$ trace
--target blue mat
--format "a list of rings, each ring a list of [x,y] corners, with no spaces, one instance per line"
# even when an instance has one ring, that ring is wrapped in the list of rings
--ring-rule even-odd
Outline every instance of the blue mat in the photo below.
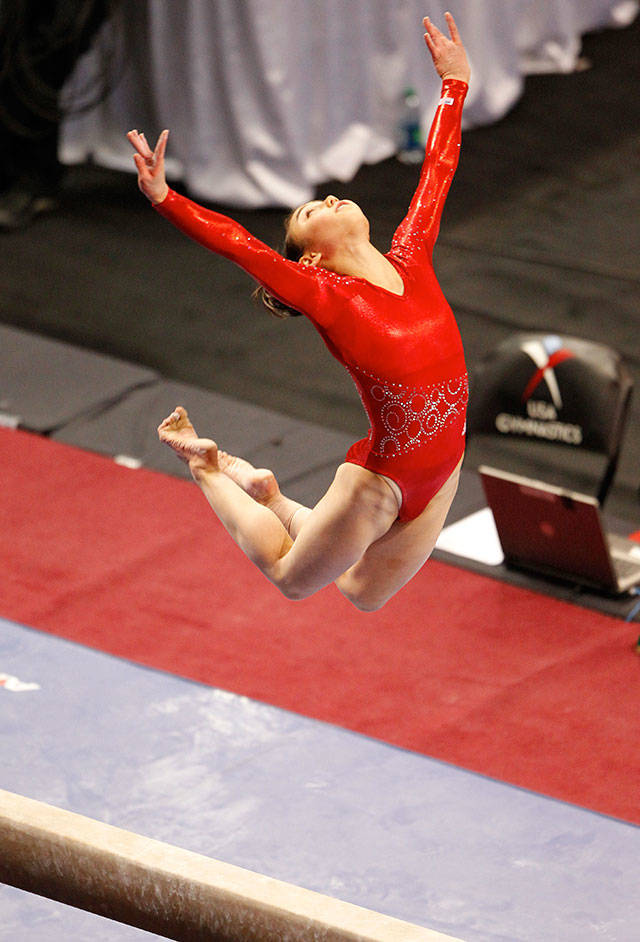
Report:
[[[468,940],[532,940],[635,940],[640,922],[639,876],[640,829],[478,776],[358,735],[223,692],[140,667],[0,619],[0,742],[3,758],[1,787],[164,841]],[[5,937],[41,942],[75,939],[118,940],[151,938],[144,933],[5,887],[0,887],[0,919]]]

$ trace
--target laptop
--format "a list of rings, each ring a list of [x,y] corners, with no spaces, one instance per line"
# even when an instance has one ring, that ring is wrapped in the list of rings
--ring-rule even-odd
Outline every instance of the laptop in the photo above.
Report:
[[[487,466],[480,466],[479,472],[488,504],[491,509],[507,564],[593,588],[611,594],[622,594],[640,582],[640,543],[604,531],[598,499]]]

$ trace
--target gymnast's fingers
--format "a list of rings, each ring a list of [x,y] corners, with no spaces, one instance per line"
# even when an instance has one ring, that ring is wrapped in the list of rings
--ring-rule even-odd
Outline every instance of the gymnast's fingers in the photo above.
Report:
[[[149,177],[149,168],[146,161],[140,154],[136,153],[133,157],[139,176],[139,183],[145,183]]]
[[[458,29],[454,19],[451,13],[447,12],[445,15],[449,29],[450,35],[453,42],[457,44],[461,44],[461,41]]]
[[[161,163],[164,159],[169,133],[169,129],[165,129],[161,134],[156,145],[153,155],[154,161],[157,163]]]
[[[127,137],[129,141],[138,153],[143,159],[147,159],[153,156],[146,142],[141,134],[136,129],[128,132]]]
[[[434,42],[440,37],[444,36],[440,31],[432,22],[429,17],[425,17],[423,21],[424,28],[431,39]]]

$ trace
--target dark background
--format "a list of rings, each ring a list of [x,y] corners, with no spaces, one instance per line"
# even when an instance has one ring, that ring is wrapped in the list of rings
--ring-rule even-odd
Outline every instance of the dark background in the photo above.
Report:
[[[523,97],[509,115],[491,127],[464,132],[460,164],[445,211],[435,259],[439,280],[458,318],[470,366],[515,329],[552,330],[608,343],[623,352],[636,384],[616,486],[609,503],[612,510],[632,520],[640,519],[640,367],[639,214],[638,156],[640,149],[640,20],[629,28],[585,36],[583,52],[592,68],[572,74],[528,77]],[[367,424],[350,377],[329,355],[311,325],[302,318],[283,322],[273,319],[250,299],[254,284],[243,272],[187,240],[153,212],[137,190],[134,176],[83,165],[66,172],[59,209],[18,233],[0,235],[0,321],[154,368],[166,376],[361,437]],[[349,185],[329,181],[318,190],[356,199],[371,219],[373,241],[384,252],[409,203],[420,171],[391,159],[362,169]],[[283,210],[240,211],[217,205],[274,247],[281,243]]]

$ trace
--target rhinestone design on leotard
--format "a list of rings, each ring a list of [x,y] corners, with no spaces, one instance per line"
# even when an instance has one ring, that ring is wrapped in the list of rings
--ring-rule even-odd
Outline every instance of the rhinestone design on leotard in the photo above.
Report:
[[[399,456],[430,444],[439,433],[459,419],[464,422],[468,400],[468,378],[466,374],[427,387],[412,387],[399,383],[393,383],[358,370],[351,369],[352,374],[358,387],[362,401],[372,425],[369,434],[373,454],[388,457]],[[378,429],[377,436],[372,429]]]

